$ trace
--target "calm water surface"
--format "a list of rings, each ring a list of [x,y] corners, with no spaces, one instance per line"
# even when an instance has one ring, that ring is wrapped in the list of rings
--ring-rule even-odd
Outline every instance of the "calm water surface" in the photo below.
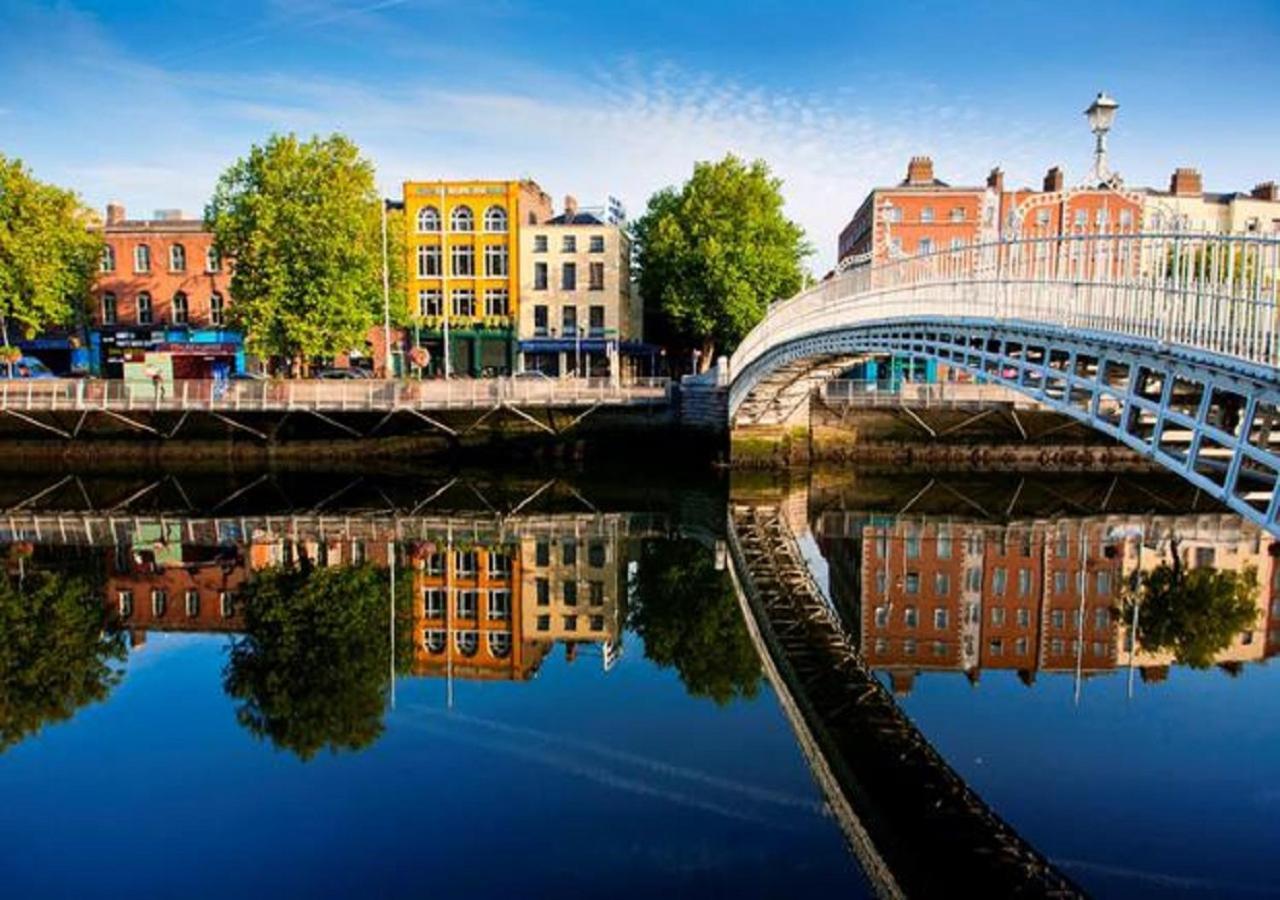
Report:
[[[761,668],[726,570],[724,511],[730,493],[655,479],[641,490],[621,477],[460,477],[358,473],[119,475],[70,478],[61,473],[0,479],[6,583],[0,609],[0,864],[7,896],[338,896],[551,894],[787,896],[824,888],[864,896],[868,889]],[[856,477],[805,485],[734,485],[733,501],[782,503],[814,570],[861,651],[943,756],[988,803],[1085,890],[1103,896],[1264,896],[1277,892],[1271,853],[1280,832],[1280,685],[1269,657],[1280,643],[1269,542],[1177,486],[1096,479],[1032,479],[1011,496],[1016,478],[966,479],[939,487],[918,479]],[[1111,593],[1138,567],[1136,525],[1174,522],[1189,560],[1221,570],[1258,570],[1257,618],[1194,669],[1166,651],[1129,647]],[[1147,539],[1146,566],[1169,549]]]

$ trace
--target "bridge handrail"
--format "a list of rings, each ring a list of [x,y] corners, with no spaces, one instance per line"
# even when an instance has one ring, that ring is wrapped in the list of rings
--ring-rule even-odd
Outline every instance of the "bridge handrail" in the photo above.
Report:
[[[732,379],[771,348],[783,342],[827,328],[876,319],[925,314],[1031,321],[1062,327],[1116,332],[1272,366],[1280,362],[1280,235],[1149,232],[1119,229],[1107,232],[1038,235],[1016,239],[966,243],[906,257],[855,266],[770,307],[762,321],[744,338],[730,360],[729,374]],[[947,292],[920,291],[931,286],[946,286]]]
[[[230,412],[264,410],[312,410],[330,412],[387,411],[397,409],[441,410],[485,407],[505,403],[533,406],[577,406],[631,404],[660,404],[670,402],[672,386],[668,378],[611,379],[606,377],[551,379],[503,377],[482,379],[396,380],[368,379],[334,380],[315,379],[217,381],[197,379],[177,379],[156,384],[132,381],[87,379],[0,379],[0,409],[24,411],[154,410]]]

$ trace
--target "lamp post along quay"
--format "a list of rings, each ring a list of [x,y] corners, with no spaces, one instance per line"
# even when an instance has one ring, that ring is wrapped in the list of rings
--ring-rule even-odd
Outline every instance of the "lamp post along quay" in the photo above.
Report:
[[[1110,171],[1107,161],[1107,135],[1113,124],[1119,105],[1115,100],[1102,91],[1097,96],[1092,103],[1084,112],[1091,130],[1096,138],[1094,155],[1093,180],[1098,184],[1108,184],[1114,177]]]

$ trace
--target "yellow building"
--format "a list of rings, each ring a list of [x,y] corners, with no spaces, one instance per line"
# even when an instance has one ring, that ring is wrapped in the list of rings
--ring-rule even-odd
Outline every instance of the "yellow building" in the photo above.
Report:
[[[410,311],[416,315],[415,342],[430,355],[425,368],[429,373],[462,375],[503,374],[512,372],[520,285],[519,241],[521,225],[542,223],[551,215],[550,197],[532,180],[513,181],[414,181],[404,183],[404,214]]]

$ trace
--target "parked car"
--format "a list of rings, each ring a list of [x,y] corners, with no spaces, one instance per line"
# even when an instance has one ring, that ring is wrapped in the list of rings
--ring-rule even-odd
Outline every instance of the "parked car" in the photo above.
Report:
[[[330,380],[362,380],[371,377],[365,370],[353,368],[330,368],[320,370],[314,373],[315,378]]]
[[[518,379],[529,379],[543,381],[551,381],[553,379],[545,373],[537,370],[526,370],[517,373],[514,377]]]
[[[33,357],[23,356],[11,363],[0,361],[0,378],[7,379],[20,379],[24,378],[41,379],[48,379],[58,377],[41,361]]]

